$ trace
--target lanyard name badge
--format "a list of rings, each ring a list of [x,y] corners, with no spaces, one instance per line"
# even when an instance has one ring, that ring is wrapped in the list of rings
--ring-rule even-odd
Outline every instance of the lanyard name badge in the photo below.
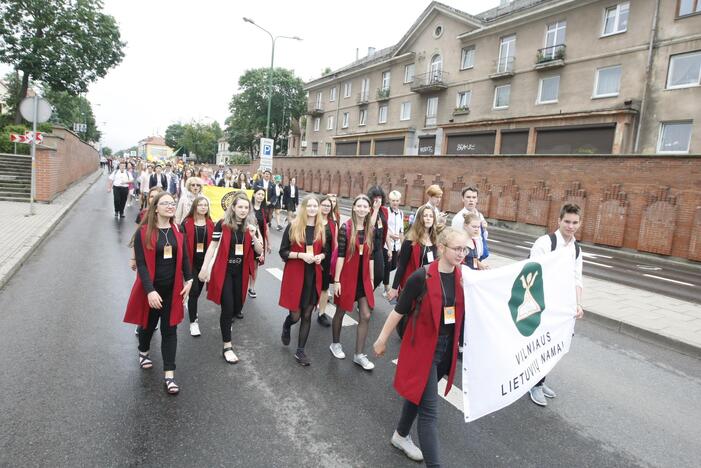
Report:
[[[427,248],[426,255],[427,261],[428,263],[432,263],[434,261],[434,257],[433,252],[428,246]]]
[[[451,324],[455,324],[455,305],[448,306],[444,305],[443,308],[443,314],[444,324],[448,325]],[[443,297],[443,303],[446,304],[447,300],[444,289],[442,276],[439,278],[441,285],[441,290]]]
[[[312,255],[314,255],[314,250],[313,245],[306,245],[306,253]]]
[[[239,243],[238,239],[238,235],[235,235],[235,242],[236,240],[235,247],[235,255],[238,256],[243,256],[244,252],[243,245],[243,240],[242,243]]]
[[[172,247],[169,242],[168,236],[168,232],[170,228],[169,228],[164,232],[159,229],[160,232],[164,235],[166,244],[163,249],[163,259],[172,259],[173,256],[173,252]]]
[[[198,238],[198,232],[197,227],[195,227],[196,247],[196,253],[204,253],[204,242],[200,242]],[[205,237],[206,235],[206,229],[205,231]]]

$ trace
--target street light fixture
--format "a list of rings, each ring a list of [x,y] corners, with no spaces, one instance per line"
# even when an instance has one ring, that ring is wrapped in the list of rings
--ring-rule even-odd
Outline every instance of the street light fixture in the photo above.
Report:
[[[273,87],[272,83],[272,79],[274,63],[275,43],[277,39],[290,39],[299,41],[303,40],[297,36],[274,36],[267,30],[253,21],[252,19],[243,16],[243,20],[257,27],[267,33],[270,37],[272,42],[271,59],[268,81],[268,102],[266,126],[266,138],[270,138],[270,123],[271,109],[272,91]]]

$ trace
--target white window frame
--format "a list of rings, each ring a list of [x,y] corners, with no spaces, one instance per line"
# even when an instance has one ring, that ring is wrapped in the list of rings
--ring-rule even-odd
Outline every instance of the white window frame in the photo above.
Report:
[[[405,65],[404,72],[404,84],[405,84],[413,82],[415,74],[415,63],[413,63]]]
[[[320,91],[317,93],[316,102],[316,109],[320,109],[322,108],[321,105],[323,98],[323,93],[324,92]]]
[[[361,81],[361,98],[366,101],[369,100],[370,90],[370,82],[369,78],[363,78]]]
[[[326,142],[324,143],[325,147],[325,155],[329,156],[332,155],[332,144],[328,142]]]
[[[359,112],[359,119],[358,126],[365,126],[367,121],[367,109],[360,109]]]
[[[332,130],[334,129],[335,121],[335,116],[333,115],[329,115],[327,118],[327,125],[326,130]]]
[[[594,87],[592,98],[594,99],[616,97],[620,95],[622,65],[614,65],[600,68],[599,67],[596,71]],[[597,94],[598,87],[599,81],[600,73],[605,70],[613,69],[618,68],[621,72],[619,72],[618,89],[616,93],[602,94]]]
[[[688,154],[689,152],[691,142],[691,138],[693,130],[693,121],[689,120],[685,120],[683,121],[672,121],[660,122],[657,147],[657,152],[663,154]],[[662,150],[662,139],[664,131],[665,126],[670,125],[674,125],[677,124],[688,124],[690,127],[688,142],[685,150],[675,151],[666,151]]]
[[[435,127],[437,124],[438,109],[439,103],[439,98],[436,96],[429,96],[426,101],[426,116],[425,127]],[[431,112],[432,103],[436,103],[434,107],[433,112]]]
[[[508,109],[510,104],[511,86],[511,84],[504,84],[506,85],[496,86],[494,92],[493,109],[497,110]],[[503,106],[496,106],[498,93],[501,88],[508,88],[509,90],[509,96],[507,105]]]
[[[405,101],[401,103],[400,110],[400,121],[407,121],[411,119],[411,101]]]
[[[614,35],[621,34],[627,32],[628,25],[630,22],[630,1],[624,1],[616,4],[616,5],[604,8],[602,24],[602,28],[601,37],[606,37]],[[619,23],[621,14],[622,6],[626,5],[628,9],[628,22],[625,29],[619,31]],[[606,34],[606,27],[607,13],[610,11],[615,10],[614,26],[612,32]]]
[[[475,59],[476,49],[474,45],[470,45],[472,46],[463,47],[461,51],[460,71],[474,68],[474,63]],[[466,67],[465,62],[466,58],[468,57],[471,51],[471,59],[470,63]]]
[[[676,18],[682,18],[700,13],[701,13],[701,0],[692,0],[692,9],[691,13],[681,14],[681,2],[682,1],[678,2],[676,14]]]
[[[314,120],[313,131],[318,132],[320,129],[320,117],[316,117]]]
[[[544,77],[539,80],[537,100],[536,99],[536,104],[540,105],[541,104],[548,104],[557,103],[559,99],[559,88],[561,79],[560,75],[554,75],[550,76]],[[542,99],[542,94],[544,81],[547,80],[553,79],[557,78],[557,94],[555,99],[546,101]]]
[[[378,107],[378,124],[383,124],[387,123],[388,115],[389,111],[388,104],[383,104]],[[383,108],[384,110],[384,120],[383,117]]]
[[[471,90],[468,90],[464,91],[458,91],[456,97],[456,109],[463,108],[469,108],[471,103]],[[464,100],[466,101],[464,104],[462,103],[463,99],[462,96],[466,96],[468,97]]]
[[[701,66],[699,69],[699,75],[695,84],[686,84],[670,86],[669,83],[673,73],[674,67],[674,59],[677,57],[698,55],[701,61],[701,51],[693,51],[693,52],[670,55],[666,85],[666,89],[678,89],[701,86]]]
[[[566,30],[567,24],[566,20],[562,20],[546,25],[546,29],[544,41],[544,49],[551,49],[550,52],[546,52],[543,56],[553,59],[558,51],[557,46],[566,44]],[[559,31],[563,31],[563,38],[562,42],[558,43],[557,39]],[[549,43],[549,37],[552,37],[552,44]]]
[[[337,87],[334,87],[330,89],[330,95],[329,100],[330,102],[334,102],[336,99],[337,91]]]
[[[351,112],[345,112],[343,113],[342,128],[344,128],[344,129],[349,127],[350,113]]]
[[[352,82],[350,81],[348,81],[344,83],[344,98],[348,98],[352,96]]]
[[[499,56],[497,66],[497,73],[500,73],[513,71],[516,54],[516,34],[510,34],[510,35],[502,37],[499,44]]]
[[[383,71],[381,77],[382,77],[381,82],[381,89],[384,90],[390,89],[391,77],[391,72],[389,71]]]

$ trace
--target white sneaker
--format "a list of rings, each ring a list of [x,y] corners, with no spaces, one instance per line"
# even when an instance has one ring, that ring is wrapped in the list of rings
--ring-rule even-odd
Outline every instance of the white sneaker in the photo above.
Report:
[[[543,393],[544,396],[551,399],[556,397],[557,395],[555,391],[549,387],[544,383],[541,386]]]
[[[370,361],[369,360],[365,354],[355,354],[353,360],[354,363],[359,365],[360,366],[365,370],[369,371],[374,369],[375,365]]]
[[[346,357],[344,351],[343,353],[342,345],[339,343],[332,343],[329,348],[334,357],[338,359],[343,359]]]
[[[402,437],[395,431],[391,439],[391,444],[395,447],[404,452],[409,459],[416,461],[423,461],[423,456],[421,451],[413,442],[409,434],[407,437]]]
[[[197,336],[201,336],[199,325],[197,321],[190,323],[190,332],[191,336],[195,337]]]

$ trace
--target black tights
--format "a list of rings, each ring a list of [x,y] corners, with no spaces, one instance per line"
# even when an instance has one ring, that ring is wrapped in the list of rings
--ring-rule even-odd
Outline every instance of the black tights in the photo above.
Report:
[[[369,329],[369,323],[372,311],[370,308],[366,297],[358,298],[359,318],[359,322],[357,328],[356,343],[355,354],[362,354],[364,349]],[[333,343],[340,343],[340,338],[343,318],[346,312],[336,306],[336,311],[332,323],[332,329]]]
[[[232,323],[235,315],[241,311],[243,306],[242,287],[242,274],[240,269],[228,268],[225,278],[222,290],[221,305],[220,326],[223,342],[227,343],[231,342],[231,333]]]
[[[298,339],[298,349],[304,349],[307,341],[311,325],[311,321],[312,313],[315,308],[315,305],[310,305],[298,311],[290,311],[284,322],[284,326],[289,329],[291,326],[301,320]]]
[[[188,310],[190,322],[192,323],[196,321],[198,317],[198,300],[200,296],[202,290],[205,284],[198,279],[199,269],[195,268],[193,272],[193,283],[190,291],[187,306],[188,304]]]

